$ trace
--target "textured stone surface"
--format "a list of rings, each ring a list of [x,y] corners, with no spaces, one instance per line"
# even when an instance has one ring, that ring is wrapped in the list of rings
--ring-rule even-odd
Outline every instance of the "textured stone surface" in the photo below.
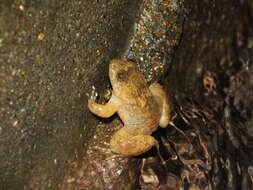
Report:
[[[211,186],[215,189],[252,189],[252,147],[252,93],[253,31],[251,27],[253,19],[253,4],[251,0],[233,1],[226,0],[202,1],[196,0],[184,4],[185,12],[183,36],[180,27],[183,21],[177,15],[182,1],[170,1],[174,5],[168,6],[165,1],[150,0],[142,1],[90,1],[49,1],[3,0],[0,5],[0,190],[32,189],[49,190],[71,188],[75,190],[86,189],[117,188],[134,189],[177,189],[182,186],[182,181],[190,188],[206,188]],[[160,79],[166,69],[166,62],[170,69],[166,78],[162,81],[177,103],[177,108],[183,112],[190,125],[185,126],[175,121],[184,130],[187,137],[196,142],[193,151],[189,151],[189,144],[183,135],[170,129],[162,130],[155,134],[162,143],[161,152],[166,159],[166,170],[153,151],[138,158],[147,158],[146,165],[141,165],[134,159],[126,160],[119,158],[110,159],[111,155],[107,153],[108,147],[106,143],[113,132],[121,123],[117,120],[101,120],[101,124],[94,130],[98,123],[94,116],[87,112],[86,104],[87,100],[86,94],[93,84],[101,95],[105,95],[109,84],[107,73],[107,62],[114,57],[123,57],[136,60],[140,68],[150,81]],[[151,36],[154,47],[147,49],[141,41]],[[174,60],[163,55],[172,53],[180,38],[181,41]],[[171,16],[173,20],[165,25],[159,25],[158,21],[164,21]],[[173,142],[178,155],[170,149]],[[87,157],[82,157],[83,150],[87,150]],[[140,176],[138,172],[140,166],[144,166]],[[160,26],[161,32],[156,30],[156,26]],[[152,60],[158,61],[152,66]],[[163,66],[155,70],[155,66]],[[128,186],[124,185],[127,180]]]
[[[86,104],[86,94],[93,84],[99,84],[99,90],[103,90],[108,83],[106,79],[107,66],[106,62],[117,55],[121,49],[124,37],[128,31],[130,21],[126,11],[133,5],[126,1],[28,1],[18,0],[16,1],[2,1],[0,7],[0,119],[0,185],[1,189],[56,189],[59,180],[63,178],[64,172],[70,162],[75,158],[81,155],[83,151],[83,142],[94,124],[94,117],[87,119]]]

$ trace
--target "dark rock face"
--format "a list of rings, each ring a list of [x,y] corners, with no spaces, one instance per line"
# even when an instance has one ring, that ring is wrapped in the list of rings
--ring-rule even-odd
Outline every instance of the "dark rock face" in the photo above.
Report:
[[[12,189],[57,189],[57,185],[69,163],[75,158],[81,155],[83,151],[83,143],[84,139],[94,125],[91,117],[87,120],[86,107],[86,93],[93,84],[100,80],[99,89],[103,90],[108,83],[106,79],[107,66],[106,62],[115,56],[122,47],[122,40],[129,30],[130,19],[127,15],[127,9],[133,9],[132,1],[122,1],[115,3],[111,1],[95,2],[89,1],[2,1],[0,7],[0,116],[1,120],[0,129],[0,188],[5,190]],[[125,21],[122,25],[121,18]],[[102,85],[101,81],[105,81]]]
[[[205,142],[211,154],[212,171],[208,173],[209,182],[211,189],[252,189],[253,185],[252,176],[253,157],[252,153],[252,110],[251,108],[253,95],[252,86],[252,67],[253,53],[252,38],[253,32],[251,27],[253,19],[252,11],[253,5],[251,1],[229,2],[225,0],[212,2],[196,1],[192,2],[186,5],[189,14],[185,23],[183,37],[179,48],[176,54],[175,62],[171,73],[168,77],[169,86],[173,94],[179,102],[181,109],[189,119],[193,128],[197,129],[198,133],[212,144]],[[204,124],[196,123],[197,118],[202,118]],[[190,110],[187,115],[187,108],[186,99],[190,105]]]

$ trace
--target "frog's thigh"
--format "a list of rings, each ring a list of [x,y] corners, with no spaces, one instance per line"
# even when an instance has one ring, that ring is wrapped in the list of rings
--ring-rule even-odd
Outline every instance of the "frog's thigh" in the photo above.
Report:
[[[151,136],[147,135],[140,135],[132,136],[128,134],[125,134],[127,135],[123,137],[121,132],[122,128],[121,130],[117,131],[112,137],[110,144],[111,148],[112,151],[119,154],[123,156],[136,156],[146,152],[152,148],[154,146],[158,144],[155,138]]]

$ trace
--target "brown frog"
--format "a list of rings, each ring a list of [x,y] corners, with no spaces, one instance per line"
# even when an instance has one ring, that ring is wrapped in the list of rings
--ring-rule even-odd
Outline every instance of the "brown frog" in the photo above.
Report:
[[[116,59],[112,59],[109,65],[109,75],[113,90],[111,98],[106,105],[95,103],[96,96],[94,92],[88,101],[88,107],[91,112],[100,117],[107,118],[112,116],[116,111],[124,124],[124,127],[114,133],[110,142],[110,147],[112,151],[122,156],[135,156],[146,152],[154,146],[158,147],[158,143],[154,137],[150,136],[157,128],[158,126],[165,127],[169,124],[171,117],[172,106],[165,92],[160,84],[154,83],[148,87],[147,81],[142,73],[137,70],[137,66],[134,62],[129,62]]]

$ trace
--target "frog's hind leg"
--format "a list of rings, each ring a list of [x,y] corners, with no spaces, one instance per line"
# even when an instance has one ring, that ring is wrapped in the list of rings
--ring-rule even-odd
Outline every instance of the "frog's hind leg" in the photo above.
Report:
[[[166,93],[162,86],[158,83],[152,83],[149,88],[154,97],[159,105],[159,106],[161,109],[161,116],[159,124],[159,126],[163,128],[167,127],[169,123],[171,120],[172,108],[172,104],[170,98]]]
[[[154,146],[158,147],[158,143],[155,138],[149,135],[133,135],[129,133],[124,129],[126,128],[121,128],[120,130],[115,133],[114,134],[111,139],[110,144],[111,150],[114,152],[126,157],[131,156],[136,156],[146,152],[152,148]]]

